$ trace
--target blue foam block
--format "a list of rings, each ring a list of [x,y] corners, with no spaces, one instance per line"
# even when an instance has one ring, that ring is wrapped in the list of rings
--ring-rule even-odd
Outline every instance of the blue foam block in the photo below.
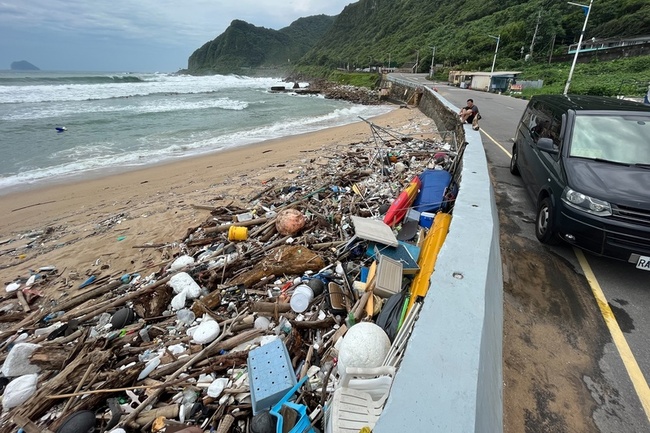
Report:
[[[269,409],[277,403],[295,386],[297,382],[286,346],[282,340],[278,339],[249,352],[247,361],[253,414]]]

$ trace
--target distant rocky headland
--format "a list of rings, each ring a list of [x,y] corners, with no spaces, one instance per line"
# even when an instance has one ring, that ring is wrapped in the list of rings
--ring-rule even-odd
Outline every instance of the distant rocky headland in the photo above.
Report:
[[[12,70],[18,70],[23,71],[32,70],[32,71],[36,70],[40,70],[39,68],[32,64],[24,60],[20,61],[15,61],[11,63],[10,68]]]

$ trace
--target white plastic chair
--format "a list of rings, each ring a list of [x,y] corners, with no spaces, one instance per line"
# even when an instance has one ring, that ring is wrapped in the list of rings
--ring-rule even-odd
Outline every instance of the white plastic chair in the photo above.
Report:
[[[373,429],[382,412],[384,404],[389,394],[395,372],[395,368],[391,366],[381,366],[373,368],[358,368],[348,367],[342,377],[340,386],[334,392],[328,406],[325,418],[325,433],[358,433],[364,426]]]

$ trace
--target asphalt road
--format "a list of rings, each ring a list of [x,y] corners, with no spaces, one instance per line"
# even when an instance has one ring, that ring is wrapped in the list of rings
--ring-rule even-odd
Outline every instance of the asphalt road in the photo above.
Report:
[[[458,107],[464,107],[468,98],[472,98],[482,114],[480,126],[499,213],[504,276],[504,432],[615,432],[620,433],[650,431],[650,392],[646,378],[650,378],[650,348],[647,343],[650,332],[650,282],[650,273],[635,269],[634,265],[597,257],[565,245],[549,247],[538,242],[534,234],[535,205],[524,189],[520,178],[509,174],[509,164],[512,138],[527,101],[500,95],[464,89],[427,81],[425,75],[395,74],[423,86],[436,88],[439,94]]]

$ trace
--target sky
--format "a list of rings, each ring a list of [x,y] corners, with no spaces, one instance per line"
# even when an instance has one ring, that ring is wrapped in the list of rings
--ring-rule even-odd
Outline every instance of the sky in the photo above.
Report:
[[[0,70],[9,69],[12,62],[26,60],[42,70],[53,71],[173,72],[186,67],[189,56],[202,45],[222,34],[235,18],[257,26],[278,30],[288,26],[298,18],[322,14],[336,16],[349,4],[358,0],[7,0],[0,0]]]

